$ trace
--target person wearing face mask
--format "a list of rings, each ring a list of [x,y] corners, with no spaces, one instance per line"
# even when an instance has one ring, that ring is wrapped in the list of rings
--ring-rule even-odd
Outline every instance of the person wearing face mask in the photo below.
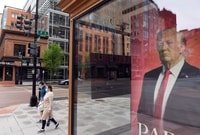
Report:
[[[54,95],[53,94],[53,90],[51,85],[48,85],[48,90],[44,97],[43,101],[44,109],[42,115],[42,126],[40,130],[37,132],[44,132],[45,130],[46,122],[48,119],[54,123],[55,125],[55,129],[57,129],[59,125],[59,123],[54,119],[53,114],[53,109],[52,111],[53,105],[53,99]]]
[[[157,36],[157,49],[161,62],[161,66],[150,71],[145,73],[143,82],[141,95],[139,104],[138,109],[138,113],[152,116],[157,119],[164,120],[179,124],[196,127],[200,127],[200,109],[199,105],[200,101],[200,84],[199,79],[195,79],[200,77],[200,69],[188,63],[185,58],[184,52],[186,45],[186,40],[184,37],[183,33],[176,31],[176,28],[168,28],[160,31]]]

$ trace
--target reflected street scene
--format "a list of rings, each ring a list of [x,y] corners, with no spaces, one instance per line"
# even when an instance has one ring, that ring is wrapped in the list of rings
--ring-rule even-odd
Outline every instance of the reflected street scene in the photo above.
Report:
[[[200,22],[200,19],[195,14],[200,9],[195,6],[199,4],[199,1],[186,1],[186,0],[174,2],[157,0],[113,0],[103,2],[92,8],[82,16],[77,17],[74,21],[73,52],[73,88],[72,95],[73,99],[72,106],[73,106],[74,134],[79,134],[112,135],[110,134],[125,135],[195,135],[200,134],[200,109],[198,105],[200,102],[200,65],[199,61],[200,41],[200,25],[193,22]],[[194,5],[194,11],[190,14],[186,10],[192,10],[188,5]],[[83,109],[83,104],[87,105],[87,108]]]

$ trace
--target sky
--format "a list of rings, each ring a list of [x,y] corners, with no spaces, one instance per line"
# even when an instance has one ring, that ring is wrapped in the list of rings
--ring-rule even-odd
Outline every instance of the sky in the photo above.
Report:
[[[23,9],[24,6],[27,0],[1,0],[0,5],[0,13],[3,13],[3,10],[5,5],[8,6],[14,7],[18,8]]]
[[[200,14],[199,16],[200,10],[199,6],[200,4],[200,0],[154,0],[154,1],[158,6],[160,9],[164,9],[162,8],[165,7],[165,9],[171,10],[175,15],[176,13],[177,21],[177,30],[179,30],[188,29],[188,30],[196,28],[200,28]]]

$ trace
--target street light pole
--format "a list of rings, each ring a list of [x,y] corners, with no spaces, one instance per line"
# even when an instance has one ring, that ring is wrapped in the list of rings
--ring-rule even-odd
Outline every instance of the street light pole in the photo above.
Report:
[[[36,106],[37,104],[36,88],[36,74],[37,66],[36,68],[37,60],[37,53],[34,54],[33,57],[33,69],[34,67],[33,72],[34,70],[33,74],[33,78],[32,91],[32,95],[30,101],[30,106]],[[34,20],[35,18],[35,25],[34,40],[35,45],[37,42],[37,36],[38,38],[37,33],[38,18],[38,0],[36,0],[36,12]],[[36,44],[35,53],[36,51],[37,47],[37,46]]]
[[[20,70],[19,75],[20,73],[20,77],[19,80],[20,78],[19,84],[22,84],[22,73],[23,75],[22,70],[22,61],[23,57],[22,52],[19,52],[19,56],[18,56],[20,60],[21,64],[20,66]]]
[[[42,79],[44,83],[44,75],[45,71],[43,69],[42,74],[43,72],[43,76]]]

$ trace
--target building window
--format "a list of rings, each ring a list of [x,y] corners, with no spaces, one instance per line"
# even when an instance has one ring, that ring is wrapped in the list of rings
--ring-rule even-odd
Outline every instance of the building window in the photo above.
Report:
[[[103,37],[103,52],[104,54],[108,54],[109,45],[108,44],[108,37]]]
[[[25,57],[26,45],[23,45],[15,44],[14,47],[14,56],[19,56],[20,53],[23,57],[24,55]]]
[[[15,18],[15,14],[13,12],[11,15],[12,18]]]
[[[92,45],[92,34],[88,33],[86,35],[86,43],[85,50],[86,52],[90,52],[90,49]]]

